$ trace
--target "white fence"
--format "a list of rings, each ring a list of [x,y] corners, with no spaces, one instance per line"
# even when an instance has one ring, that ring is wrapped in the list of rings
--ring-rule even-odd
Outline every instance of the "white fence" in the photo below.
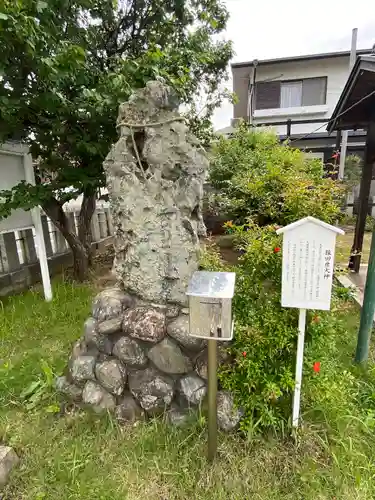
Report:
[[[30,228],[25,230],[8,232],[0,235],[0,275],[8,274],[23,268],[38,261],[37,256],[38,249],[35,243],[35,230]],[[70,251],[65,239],[61,233],[46,215],[42,215],[42,223],[46,249],[47,257],[51,258],[61,255],[69,253]],[[113,235],[113,229],[109,207],[103,203],[94,213],[91,224],[91,231],[93,243],[99,243],[109,238]],[[67,216],[71,218],[76,234],[78,233],[78,211],[66,211]]]

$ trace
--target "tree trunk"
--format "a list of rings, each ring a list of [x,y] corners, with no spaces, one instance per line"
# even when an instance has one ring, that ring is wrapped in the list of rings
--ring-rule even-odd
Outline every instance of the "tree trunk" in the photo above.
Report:
[[[85,243],[81,242],[79,238],[75,233],[74,229],[71,224],[71,220],[65,214],[62,203],[55,198],[51,198],[42,205],[43,210],[61,232],[65,238],[73,254],[74,268],[74,276],[78,281],[85,281],[88,277],[90,259],[87,241],[88,237],[86,232],[82,233],[85,235],[86,239]],[[90,214],[90,210],[87,210],[87,216],[89,220],[83,221],[80,227],[89,229],[92,213]],[[87,200],[85,207],[87,204],[91,208],[92,203]],[[79,216],[83,218],[82,208]],[[95,206],[95,194],[94,196],[94,208]]]
[[[83,199],[78,220],[78,238],[81,243],[85,246],[88,256],[88,265],[91,266],[92,264],[92,245],[91,223],[92,217],[95,211],[96,205],[96,190],[91,188],[87,188],[83,194]]]

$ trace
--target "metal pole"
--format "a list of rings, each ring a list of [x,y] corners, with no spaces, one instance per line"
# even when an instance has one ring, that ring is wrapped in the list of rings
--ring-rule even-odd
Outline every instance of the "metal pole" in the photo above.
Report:
[[[293,427],[297,428],[299,424],[300,402],[301,393],[302,377],[303,362],[304,346],[305,330],[306,320],[306,309],[300,309],[299,314],[298,332],[297,354],[296,365],[295,382],[295,386],[293,404],[293,415],[292,419]]]
[[[340,156],[339,173],[338,177],[341,181],[344,177],[344,174],[346,155],[348,139],[348,132],[346,129],[342,134],[342,139]],[[356,57],[356,53],[357,39],[358,29],[355,27],[352,31],[351,50],[350,54],[349,73],[353,67],[355,63]]]
[[[217,341],[213,339],[209,339],[208,342],[208,459],[211,463],[216,456],[217,446]]]
[[[355,362],[360,363],[368,360],[369,345],[374,318],[375,310],[375,228],[372,234],[371,246],[368,267],[365,287],[363,304],[361,313],[360,326],[358,334],[357,345],[355,357]]]

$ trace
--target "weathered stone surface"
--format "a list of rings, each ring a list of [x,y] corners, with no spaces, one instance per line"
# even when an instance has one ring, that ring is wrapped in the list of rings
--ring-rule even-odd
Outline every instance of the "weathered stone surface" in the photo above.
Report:
[[[198,356],[195,361],[195,369],[198,375],[205,380],[207,380],[208,374],[208,364],[207,349],[201,352]],[[225,347],[221,345],[218,346],[217,358],[218,364],[223,364],[230,358]]]
[[[207,388],[204,380],[203,380],[194,373],[191,373],[181,378],[178,383],[178,389],[180,393],[187,402],[191,405],[196,405],[200,404],[203,400],[207,392]]]
[[[137,420],[143,419],[145,415],[143,409],[139,405],[135,399],[129,394],[125,394],[121,399],[118,404],[115,410],[115,415],[117,419],[120,423],[124,423],[133,422]]]
[[[19,458],[16,453],[11,447],[7,446],[0,445],[0,488],[4,487],[7,483],[9,479],[12,469],[17,466],[19,462]]]
[[[174,404],[168,411],[166,416],[167,418],[167,422],[178,427],[180,427],[184,425],[190,420],[191,414],[188,410],[189,409],[183,409],[179,407],[180,406]]]
[[[95,376],[94,371],[96,359],[94,356],[83,355],[79,356],[72,361],[70,370],[72,378],[74,382],[80,383],[87,380],[95,380]]]
[[[120,332],[122,328],[122,316],[119,317],[110,319],[106,321],[102,322],[98,324],[98,330],[99,334],[104,335],[109,335],[115,333]]]
[[[98,325],[97,321],[93,318],[88,318],[84,325],[84,337],[88,352],[93,351],[91,350],[96,349],[101,352],[110,355],[112,351],[112,342],[107,336],[101,335],[98,331]]]
[[[189,315],[189,308],[182,308],[181,310],[181,314],[188,315]]]
[[[118,358],[128,366],[142,368],[148,363],[148,359],[141,346],[136,340],[129,337],[121,337],[115,344],[113,348],[113,355]]]
[[[149,358],[159,370],[169,374],[181,374],[189,372],[192,368],[192,364],[189,358],[184,354],[176,343],[166,337],[165,339],[160,342],[151,348],[148,353]]]
[[[189,331],[189,317],[185,315],[181,315],[167,324],[167,333],[172,337],[180,344],[184,347],[190,350],[200,350],[205,346],[204,340],[190,336]]]
[[[199,237],[206,234],[202,216],[203,184],[208,164],[206,156],[184,122],[178,115],[178,103],[171,88],[160,81],[146,83],[146,88],[137,90],[128,101],[120,106],[118,120],[120,135],[118,142],[113,146],[104,163],[114,225],[116,229],[114,270],[118,279],[129,292],[147,301],[163,304],[169,302],[183,305],[187,303],[185,292],[192,273],[198,269]],[[132,132],[126,123],[149,123],[146,128],[138,128]],[[134,150],[133,133],[138,155]],[[151,125],[157,122],[163,125]]]
[[[178,316],[180,308],[177,306],[169,306],[166,311],[166,317],[169,318],[174,318]]]
[[[152,414],[161,412],[172,403],[174,392],[174,383],[172,379],[152,368],[147,368],[147,369],[129,373],[129,387],[132,394],[138,401],[143,409]]]
[[[161,340],[165,334],[166,325],[165,314],[159,310],[147,307],[138,307],[126,311],[123,317],[123,331],[131,336],[148,342],[155,343]]]
[[[97,383],[95,382],[87,381],[83,390],[82,397],[83,402],[87,404],[92,406],[95,411],[99,413],[108,410],[114,410],[116,405],[116,401],[114,396],[108,392]]]
[[[217,395],[217,415],[218,427],[223,430],[228,432],[234,430],[238,425],[243,414],[243,412],[239,409],[234,407],[233,396],[229,392],[225,391],[219,391]]]
[[[95,373],[96,377],[99,382],[106,390],[115,395],[119,396],[123,393],[125,386],[127,376],[125,367],[116,359],[111,359],[97,364],[95,368]]]
[[[196,359],[195,364],[195,369],[197,373],[202,379],[207,380],[208,376],[208,362],[207,351],[205,350],[206,351],[202,351]]]
[[[55,386],[57,391],[62,394],[66,396],[70,399],[74,401],[80,401],[82,396],[82,388],[79,387],[73,384],[68,380],[66,376],[61,376],[56,378]]]
[[[132,300],[130,296],[124,293],[121,289],[114,287],[105,290],[101,292],[94,298],[92,308],[92,314],[93,318],[100,322],[101,322],[115,318],[121,315],[124,309],[131,306]]]

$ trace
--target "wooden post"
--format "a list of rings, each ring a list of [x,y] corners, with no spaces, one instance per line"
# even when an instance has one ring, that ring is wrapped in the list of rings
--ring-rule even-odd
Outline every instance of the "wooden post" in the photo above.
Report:
[[[368,209],[371,184],[375,159],[375,121],[371,121],[367,131],[365,152],[365,156],[360,185],[359,202],[359,209],[356,222],[355,233],[348,267],[355,272],[358,273],[360,268],[361,257],[366,220]]]

